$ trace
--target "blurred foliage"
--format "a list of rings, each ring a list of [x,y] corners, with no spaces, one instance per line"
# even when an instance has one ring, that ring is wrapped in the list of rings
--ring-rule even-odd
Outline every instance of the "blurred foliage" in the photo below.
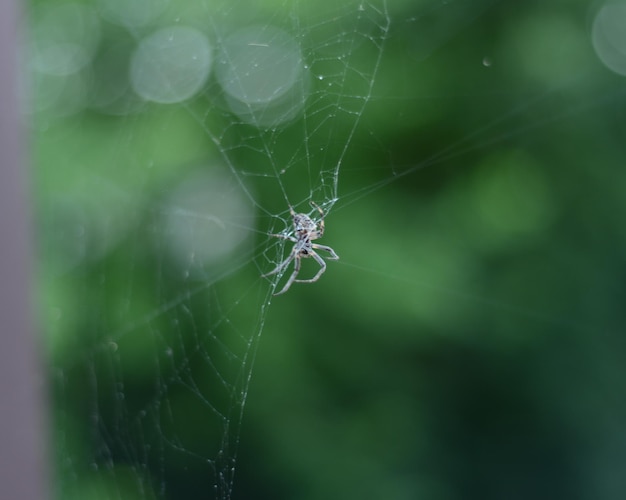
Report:
[[[334,75],[338,67],[354,70],[341,89],[315,81],[305,116],[276,130],[261,130],[233,119],[210,82],[206,95],[176,106],[148,105],[122,90],[115,105],[97,106],[88,98],[119,83],[131,49],[146,29],[126,30],[104,22],[97,56],[67,93],[84,95],[84,107],[38,107],[52,83],[33,77],[32,149],[39,229],[41,325],[49,355],[59,498],[195,498],[213,495],[211,471],[235,473],[233,498],[312,499],[617,499],[626,496],[626,406],[623,401],[626,378],[626,260],[625,79],[605,69],[593,52],[589,32],[596,4],[585,1],[388,2],[389,30],[352,49],[348,62],[332,53],[334,39],[367,30],[357,8],[347,3],[319,5],[302,0],[289,7],[267,3],[248,12],[234,11],[226,26],[253,19],[294,30],[310,16],[323,22],[302,27],[302,43],[320,75]],[[163,215],[174,210],[167,202],[171,186],[199,168],[221,166],[238,173],[243,184],[232,183],[233,192],[247,190],[258,224],[232,255],[194,274],[191,249],[187,268],[169,254]],[[270,298],[271,284],[260,277],[289,249],[267,235],[290,227],[282,186],[292,201],[328,202],[336,179],[340,196],[327,217],[324,239],[341,257],[316,284],[297,284],[284,296]],[[171,3],[163,16],[196,25],[211,17],[211,2]],[[374,27],[387,27],[382,4],[366,5],[377,14]],[[381,59],[371,91],[368,70],[380,53]],[[307,156],[300,157],[304,130],[309,130]],[[240,435],[240,400],[246,401]],[[311,272],[316,264],[305,261],[302,273]]]

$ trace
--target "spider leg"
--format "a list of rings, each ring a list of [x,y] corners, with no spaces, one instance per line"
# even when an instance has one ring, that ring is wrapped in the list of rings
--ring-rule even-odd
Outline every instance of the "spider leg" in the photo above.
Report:
[[[289,256],[273,270],[261,276],[262,277],[266,277],[275,274],[279,273],[281,271],[290,264],[291,261],[296,257],[296,253],[295,248],[291,251]]]
[[[295,280],[296,282],[303,283],[307,283],[316,282],[325,271],[326,269],[326,264],[322,258],[314,251],[310,249],[309,256],[313,257],[316,262],[321,266],[317,273],[313,278],[309,279],[299,280]]]
[[[279,295],[284,293],[290,288],[291,284],[295,281],[300,281],[295,279],[300,269],[301,263],[301,257],[297,254],[293,254],[294,264],[294,270],[289,279],[283,288],[278,292],[272,295]]]
[[[326,257],[331,260],[338,260],[339,256],[337,255],[333,249],[325,245],[315,244],[311,244],[312,248],[326,251],[330,253],[330,257]]]
[[[270,234],[270,236],[271,236],[283,239],[289,240],[293,242],[297,242],[297,239],[292,236],[290,236],[282,234]]]
[[[318,210],[320,216],[319,229],[315,232],[315,236],[311,239],[316,239],[322,237],[324,233],[325,228],[324,219],[324,213],[322,209],[313,201],[311,200],[310,202],[311,206]]]
[[[261,276],[262,277],[266,277],[275,274],[279,272],[287,266],[295,256],[296,250],[295,252],[295,246],[287,259],[286,259],[273,270],[272,271]],[[286,239],[294,242],[298,242],[295,238],[291,236],[287,236],[280,234],[271,234],[271,236],[277,237],[282,239]]]

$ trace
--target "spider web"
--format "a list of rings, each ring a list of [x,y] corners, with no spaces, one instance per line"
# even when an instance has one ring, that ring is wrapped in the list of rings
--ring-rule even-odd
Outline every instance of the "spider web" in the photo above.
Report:
[[[294,1],[267,12],[232,3],[167,9],[165,2],[153,2],[151,8],[162,13],[150,20],[113,2],[90,5],[73,4],[43,5],[33,11],[33,51],[37,93],[33,107],[53,123],[40,129],[42,205],[44,293],[54,377],[55,436],[60,498],[123,498],[203,496],[231,498],[243,414],[259,340],[264,330],[272,289],[260,273],[282,257],[284,245],[268,236],[290,224],[289,209],[315,199],[328,214],[338,198],[339,172],[373,88],[389,25],[385,3],[362,2],[320,7]],[[161,61],[151,48],[173,51],[190,37],[196,61],[212,67],[213,74],[202,93],[188,101],[178,97],[196,75],[190,72],[174,82],[168,66],[176,52]],[[78,42],[82,47],[64,58],[48,54],[48,45]],[[201,51],[202,43],[214,43],[210,56]],[[69,20],[82,23],[78,29],[62,28]],[[146,106],[136,95],[161,103]],[[82,143],[64,149],[76,135]],[[43,92],[56,84],[57,95]],[[280,73],[281,81],[273,81],[271,72]],[[95,31],[100,35],[95,41],[87,36]]]
[[[565,210],[585,219],[587,212],[554,187],[579,175],[588,185],[607,188],[607,213],[620,213],[618,144],[607,141],[604,170],[592,174],[584,167],[584,141],[566,126],[572,117],[596,120],[621,98],[621,92],[597,74],[596,59],[585,52],[584,1],[571,10],[530,2],[510,15],[508,2],[283,2],[276,4],[102,0],[82,3],[33,4],[29,45],[40,250],[40,303],[50,365],[57,495],[61,498],[426,498],[467,498],[476,486],[447,459],[456,449],[445,430],[449,414],[476,417],[461,398],[445,401],[466,378],[487,389],[509,368],[496,365],[494,377],[481,375],[489,349],[509,360],[542,338],[574,338],[574,347],[620,372],[619,358],[606,355],[622,322],[617,293],[595,291],[608,314],[601,320],[582,293],[594,274],[582,265],[577,275],[544,255],[564,254],[576,232],[557,223]],[[294,268],[263,278],[289,255],[293,233],[290,208],[320,220],[310,201],[323,208],[327,229],[321,242],[339,253],[317,284],[294,283],[287,294],[275,298]],[[593,30],[599,60],[619,74],[610,20],[618,14],[599,10]],[[523,373],[558,392],[560,379],[547,362]],[[569,42],[554,64],[542,58],[554,36]],[[548,149],[544,136],[561,137],[573,150]],[[603,330],[606,343],[591,350],[584,339]],[[300,278],[311,278],[320,266],[304,258]],[[581,408],[568,400],[551,411],[576,413]],[[622,242],[623,232],[612,225],[606,233]],[[482,464],[461,453],[460,464]],[[583,251],[571,254],[571,262],[583,261]],[[615,180],[614,187],[602,183],[603,173]],[[599,206],[594,208],[597,218],[609,219]],[[422,381],[437,380],[432,392]],[[457,491],[448,477],[461,478]]]

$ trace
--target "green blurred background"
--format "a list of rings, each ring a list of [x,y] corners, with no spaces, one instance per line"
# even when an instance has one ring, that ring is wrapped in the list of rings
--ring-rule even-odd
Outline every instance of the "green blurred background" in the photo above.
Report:
[[[27,62],[34,97],[28,102],[39,244],[38,283],[41,330],[48,354],[56,498],[228,498],[243,499],[626,499],[626,145],[626,3],[515,1],[264,2],[162,1],[135,3],[122,19],[118,2],[103,0],[91,3],[31,2]],[[296,40],[307,75],[280,110],[288,119],[273,121],[248,103],[249,116],[236,111],[219,75],[228,65],[229,35],[255,25],[281,48]],[[214,63],[204,86],[188,99],[169,103],[146,102],[130,82],[129,71],[141,40],[169,25],[194,27],[211,41]],[[328,211],[324,239],[340,256],[316,284],[296,284],[283,296],[270,295],[285,282],[262,279],[291,249],[269,234],[290,230],[289,203],[305,212],[311,199]],[[315,264],[305,261],[302,274],[313,275]],[[68,57],[71,44],[84,49]]]

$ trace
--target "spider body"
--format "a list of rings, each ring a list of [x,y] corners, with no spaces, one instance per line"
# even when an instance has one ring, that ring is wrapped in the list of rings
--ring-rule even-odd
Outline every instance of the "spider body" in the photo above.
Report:
[[[278,234],[273,234],[273,236],[294,242],[294,246],[288,257],[273,270],[262,277],[266,277],[283,271],[294,260],[294,270],[284,287],[273,295],[278,295],[286,292],[294,282],[309,283],[317,281],[326,269],[326,263],[315,250],[322,250],[331,254],[327,258],[331,260],[336,260],[340,258],[331,247],[314,243],[312,241],[322,237],[325,229],[324,222],[324,213],[318,205],[311,201],[311,205],[319,212],[321,218],[319,224],[312,220],[307,214],[301,213],[296,213],[291,206],[290,211],[292,217],[294,230],[293,235],[289,236]],[[314,277],[309,279],[296,279],[301,267],[301,259],[311,257],[320,265],[320,268]]]

